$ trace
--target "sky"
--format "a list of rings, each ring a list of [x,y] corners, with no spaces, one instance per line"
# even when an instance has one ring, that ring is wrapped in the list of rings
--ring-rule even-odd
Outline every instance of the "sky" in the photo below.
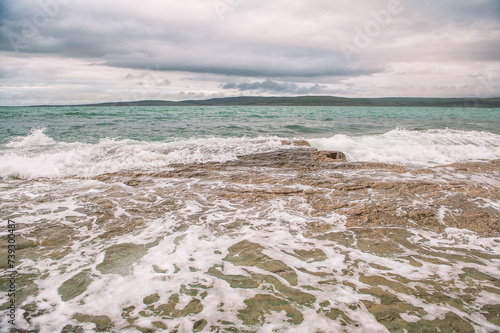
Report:
[[[0,105],[69,104],[146,100],[183,100],[238,96],[281,96],[326,95],[349,97],[446,97],[483,98],[500,96],[500,0],[492,0],[175,0],[0,0]]]

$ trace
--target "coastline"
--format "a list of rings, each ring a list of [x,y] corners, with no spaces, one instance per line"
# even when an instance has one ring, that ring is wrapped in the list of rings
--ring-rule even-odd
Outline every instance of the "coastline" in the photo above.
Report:
[[[319,106],[382,107],[425,107],[454,108],[500,108],[500,97],[483,98],[479,97],[451,98],[399,97],[373,98],[350,98],[334,96],[311,96],[277,97],[239,96],[237,97],[215,98],[203,100],[185,100],[181,101],[151,100],[119,102],[113,102],[82,104],[56,105],[33,105],[32,107],[121,107],[148,106]]]
[[[114,174],[107,174],[94,178],[100,181],[118,180],[130,186],[138,186],[145,178],[190,178],[195,176],[205,180],[224,180],[241,184],[270,184],[270,189],[264,192],[248,192],[235,189],[222,191],[220,195],[227,195],[226,191],[233,191],[242,195],[264,195],[271,197],[291,194],[300,196],[311,202],[317,213],[329,213],[333,212],[347,216],[347,226],[399,226],[412,225],[439,232],[447,228],[467,229],[486,236],[500,236],[500,224],[491,222],[500,221],[500,214],[487,205],[480,206],[488,201],[500,200],[500,190],[494,179],[500,171],[500,159],[483,162],[463,162],[418,169],[409,169],[401,165],[375,162],[348,162],[342,152],[319,151],[304,140],[284,141],[284,146],[291,145],[294,149],[282,149],[269,152],[240,156],[237,160],[220,163],[215,162],[172,165],[173,171],[154,173],[121,172]],[[351,195],[371,198],[367,206],[357,206],[349,203]],[[277,178],[274,172],[268,172],[267,168],[294,173],[292,177]],[[481,184],[473,176],[479,174],[492,180]],[[320,201],[325,191],[329,191],[329,204]],[[287,188],[299,185],[312,189],[296,191]],[[245,173],[236,177],[231,173],[238,169],[244,169]],[[472,205],[470,200],[480,198],[486,201]],[[439,193],[450,193],[444,198],[440,198]],[[422,201],[420,205],[411,204],[418,200]],[[230,178],[223,177],[224,173],[231,174]],[[329,175],[320,176],[325,171],[329,171]]]
[[[281,149],[247,155],[223,162],[172,164],[162,171],[130,170],[84,178],[72,176],[61,179],[3,180],[3,212],[17,223],[18,257],[24,261],[18,276],[19,328],[41,332],[90,330],[135,332],[160,330],[197,331],[211,330],[238,332],[261,331],[345,330],[355,332],[365,329],[380,332],[425,328],[467,332],[477,330],[489,332],[499,329],[497,300],[500,293],[499,273],[494,264],[500,259],[499,211],[495,204],[500,198],[499,173],[500,161],[458,163],[416,170],[385,163],[344,161],[341,154],[318,151],[305,142],[285,142]]]

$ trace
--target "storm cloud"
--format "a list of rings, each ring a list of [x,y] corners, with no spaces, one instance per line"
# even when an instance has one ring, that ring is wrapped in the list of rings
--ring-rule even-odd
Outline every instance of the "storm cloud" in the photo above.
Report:
[[[158,1],[154,0],[88,1],[51,0],[2,0],[0,4],[0,77],[0,105],[16,105],[22,103],[79,103],[129,99],[137,96],[130,91],[142,91],[139,97],[179,100],[189,93],[201,96],[235,96],[243,94],[261,95],[340,94],[344,96],[433,96],[438,97],[475,96],[481,83],[476,77],[487,77],[488,86],[482,97],[499,96],[500,54],[500,2],[495,0],[443,0],[439,1],[383,0],[359,0],[354,3],[343,0],[234,1],[222,0]]]

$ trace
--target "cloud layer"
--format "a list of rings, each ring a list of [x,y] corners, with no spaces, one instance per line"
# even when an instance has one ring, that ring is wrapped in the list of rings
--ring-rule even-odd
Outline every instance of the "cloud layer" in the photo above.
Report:
[[[465,96],[487,97],[500,95],[498,80],[500,72],[500,3],[496,0],[443,0],[439,1],[383,0],[359,0],[354,3],[344,0],[279,0],[271,2],[260,0],[193,0],[181,2],[173,0],[70,1],[66,0],[0,0],[0,104],[6,105],[50,103],[79,103],[127,99],[135,97],[179,100],[188,95],[202,98],[214,96],[332,94],[346,96]]]

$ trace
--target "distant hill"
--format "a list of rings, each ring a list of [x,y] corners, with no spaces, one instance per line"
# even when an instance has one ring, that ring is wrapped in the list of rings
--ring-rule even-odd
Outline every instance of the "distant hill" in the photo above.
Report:
[[[500,98],[348,98],[329,96],[310,96],[288,97],[262,97],[243,96],[239,97],[218,98],[203,100],[189,100],[177,102],[170,101],[154,100],[123,102],[114,102],[80,105],[36,105],[45,107],[58,106],[90,106],[94,107],[111,106],[219,106],[347,106],[402,107],[469,107],[492,108],[500,108]]]

